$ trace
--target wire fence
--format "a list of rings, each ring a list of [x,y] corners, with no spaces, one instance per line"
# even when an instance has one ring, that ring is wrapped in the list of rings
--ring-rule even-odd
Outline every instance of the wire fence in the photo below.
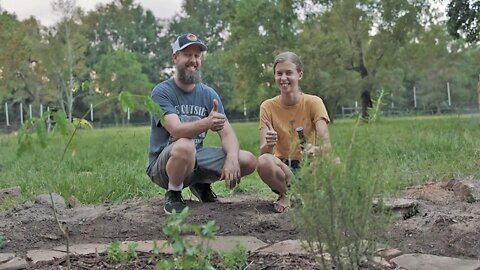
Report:
[[[48,105],[41,104],[36,106],[28,104],[17,103],[13,104],[4,103],[0,105],[0,132],[12,132],[18,130],[24,122],[30,119],[40,117],[51,109]],[[459,114],[472,114],[480,112],[478,106],[470,104],[461,104],[454,106],[446,106],[434,109],[422,108],[382,108],[381,115],[389,117],[401,116],[424,115]],[[148,113],[142,112],[137,112],[133,113],[127,112],[115,119],[107,117],[98,117],[90,104],[90,111],[84,119],[88,121],[96,128],[109,127],[122,125],[145,126],[150,124],[150,117]],[[258,112],[232,111],[226,110],[230,122],[253,122],[258,121],[259,117]],[[332,119],[353,118],[358,116],[361,111],[361,107],[356,106],[352,107],[342,106],[330,115]]]

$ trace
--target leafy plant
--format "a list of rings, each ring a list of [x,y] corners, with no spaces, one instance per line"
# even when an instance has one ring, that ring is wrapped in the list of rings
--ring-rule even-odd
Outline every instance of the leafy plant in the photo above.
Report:
[[[210,259],[214,252],[208,246],[209,240],[215,239],[215,234],[218,228],[214,221],[210,221],[206,224],[201,226],[187,223],[185,221],[188,215],[188,206],[180,213],[174,213],[170,215],[166,221],[166,226],[163,230],[167,238],[164,248],[168,245],[172,247],[173,251],[173,255],[167,259],[157,263],[156,268],[158,270],[183,269],[183,270],[204,269],[215,269],[212,264]],[[182,235],[192,232],[201,239],[199,243],[195,243],[189,238]]]
[[[114,263],[118,263],[133,262],[138,256],[137,252],[138,244],[136,243],[132,243],[128,244],[127,248],[127,252],[121,249],[121,245],[119,241],[114,241],[108,246],[107,251],[107,257]]]

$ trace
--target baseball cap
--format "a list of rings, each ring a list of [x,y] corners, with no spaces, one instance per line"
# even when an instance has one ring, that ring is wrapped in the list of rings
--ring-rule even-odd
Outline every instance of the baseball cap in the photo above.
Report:
[[[191,33],[187,33],[181,35],[177,37],[176,41],[172,44],[172,50],[174,54],[178,51],[182,50],[187,47],[191,45],[196,45],[200,46],[201,50],[201,51],[205,51],[209,48],[204,44],[202,40],[195,35]]]

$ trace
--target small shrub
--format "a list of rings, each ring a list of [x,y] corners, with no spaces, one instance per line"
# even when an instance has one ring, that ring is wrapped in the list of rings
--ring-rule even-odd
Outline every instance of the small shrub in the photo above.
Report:
[[[290,212],[301,235],[305,240],[307,250],[318,258],[323,269],[329,269],[333,267],[337,269],[359,269],[364,259],[370,257],[375,250],[376,239],[386,227],[388,219],[384,211],[373,212],[373,199],[382,194],[383,184],[380,171],[372,164],[368,164],[363,156],[374,155],[375,148],[367,137],[357,138],[353,137],[347,157],[339,164],[330,156],[313,158],[309,160],[306,158],[301,171],[301,180],[293,183],[291,191],[292,211]]]

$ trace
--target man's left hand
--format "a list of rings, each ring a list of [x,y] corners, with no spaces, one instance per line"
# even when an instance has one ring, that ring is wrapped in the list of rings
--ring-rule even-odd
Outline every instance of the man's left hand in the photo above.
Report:
[[[230,189],[233,189],[240,181],[241,176],[240,171],[240,167],[238,159],[238,157],[232,157],[227,155],[222,172],[220,179],[221,180],[225,180],[226,187]]]

